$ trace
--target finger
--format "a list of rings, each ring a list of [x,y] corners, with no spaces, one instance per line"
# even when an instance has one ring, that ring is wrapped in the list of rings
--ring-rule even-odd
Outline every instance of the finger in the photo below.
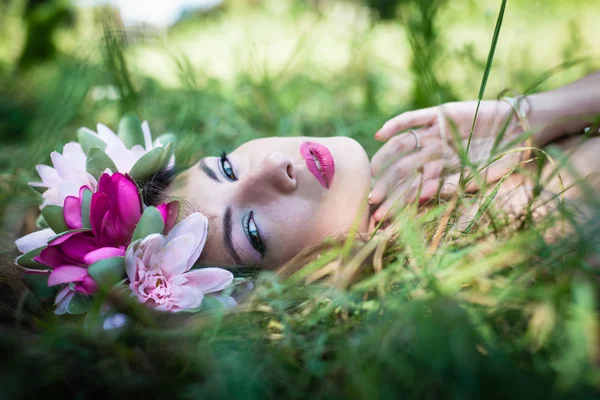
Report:
[[[375,139],[381,141],[387,141],[399,132],[414,127],[430,125],[434,122],[437,115],[437,107],[428,108],[405,112],[387,121],[375,135]]]
[[[459,190],[460,186],[460,173],[444,176],[434,179],[429,179],[424,181],[422,187],[420,195],[420,203],[424,202],[434,197],[449,198],[456,194]],[[475,179],[469,179],[467,180],[464,191],[470,194],[480,189]]]
[[[382,146],[373,157],[371,162],[372,176],[376,177],[383,173],[393,162],[415,150],[417,145],[417,141],[415,135],[411,132],[405,132],[405,133],[395,136]],[[419,137],[420,145],[424,147],[430,145],[431,140],[438,141],[438,130],[436,125],[433,126],[414,130]]]
[[[413,176],[415,172],[429,162],[441,158],[443,151],[441,143],[435,144],[430,144],[427,148],[415,153],[406,156],[398,160],[387,168],[379,178],[375,184],[372,191],[370,200],[371,204],[379,204],[394,187],[400,182],[404,180],[409,179]]]
[[[410,181],[408,180],[397,186],[381,205],[377,209],[373,215],[373,219],[377,222],[392,217],[408,203],[413,200],[422,180],[422,174],[417,174]]]

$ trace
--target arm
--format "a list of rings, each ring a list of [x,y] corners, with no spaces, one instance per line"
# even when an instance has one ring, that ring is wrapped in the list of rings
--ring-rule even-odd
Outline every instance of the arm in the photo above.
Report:
[[[597,72],[580,80],[563,87],[550,91],[527,96],[527,100],[530,106],[529,115],[529,122],[535,133],[533,137],[535,146],[541,147],[563,136],[581,131],[592,123],[594,117],[600,115],[600,72]]]

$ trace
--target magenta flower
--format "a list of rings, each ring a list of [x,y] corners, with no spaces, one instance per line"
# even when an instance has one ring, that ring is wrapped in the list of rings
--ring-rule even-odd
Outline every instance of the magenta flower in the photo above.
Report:
[[[88,275],[87,266],[105,258],[121,256],[125,255],[125,247],[105,247],[99,246],[91,230],[84,231],[73,231],[65,233],[50,241],[47,247],[34,260],[46,265],[52,268],[48,281],[48,286],[51,286],[68,283],[74,283],[74,289],[79,292],[88,295],[94,293],[97,289],[97,285],[92,278]]]
[[[104,173],[98,183],[98,191],[91,195],[89,214],[89,224],[82,222],[82,205],[85,191],[89,189],[85,186],[81,188],[79,197],[70,196],[65,199],[63,212],[66,225],[71,230],[50,240],[46,248],[34,260],[52,268],[48,281],[49,286],[70,283],[75,291],[88,295],[97,291],[97,284],[88,273],[87,267],[102,259],[125,256],[127,246],[142,215],[142,202],[136,183],[128,176],[117,173],[111,175]],[[165,231],[172,227],[177,217],[178,203],[174,202],[158,206],[165,223]],[[92,229],[83,229],[87,224]]]
[[[136,184],[130,176],[117,173],[110,175],[105,173],[99,179],[97,192],[93,194],[91,201],[90,219],[93,235],[97,243],[101,246],[128,246],[134,231],[143,211],[142,200]]]
[[[197,309],[201,304],[205,294],[221,291],[232,283],[233,275],[229,271],[218,268],[205,268],[190,270],[199,257],[206,241],[208,228],[208,219],[200,213],[193,213],[173,228],[166,237],[159,234],[152,234],[141,240],[133,243],[128,249],[126,257],[126,270],[130,283],[129,287],[140,302],[158,310],[175,312]]]

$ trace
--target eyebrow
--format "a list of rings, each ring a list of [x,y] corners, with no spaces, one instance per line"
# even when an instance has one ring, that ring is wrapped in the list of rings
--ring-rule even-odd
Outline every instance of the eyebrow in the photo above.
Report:
[[[209,167],[206,163],[204,158],[202,158],[199,162],[201,168],[206,175],[211,179],[217,182],[221,182],[221,181],[216,174],[213,169]]]
[[[233,259],[237,264],[242,264],[241,259],[237,253],[233,245],[232,238],[232,231],[231,210],[231,206],[228,206],[225,211],[223,218],[223,222],[224,242],[225,246]]]

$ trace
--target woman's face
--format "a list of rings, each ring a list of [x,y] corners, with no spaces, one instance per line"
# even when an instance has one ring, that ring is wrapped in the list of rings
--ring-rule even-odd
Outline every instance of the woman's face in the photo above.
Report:
[[[369,160],[363,148],[354,140],[344,137],[320,138],[298,138],[266,138],[247,142],[228,155],[205,158],[177,178],[173,185],[172,195],[190,204],[191,211],[200,211],[209,218],[209,235],[200,260],[202,264],[224,266],[238,265],[277,268],[307,247],[320,243],[325,238],[347,233],[356,222],[358,231],[367,230],[368,208],[366,200],[371,184]]]

